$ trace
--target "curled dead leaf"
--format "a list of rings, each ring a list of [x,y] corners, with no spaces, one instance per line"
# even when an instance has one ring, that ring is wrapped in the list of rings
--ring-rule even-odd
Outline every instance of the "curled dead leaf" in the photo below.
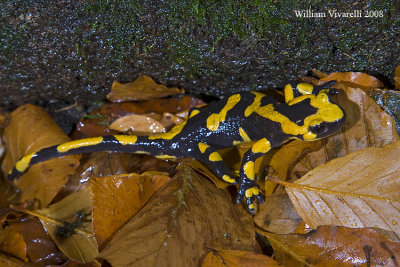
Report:
[[[116,81],[113,83],[111,91],[106,98],[112,102],[116,102],[138,100],[146,100],[154,98],[160,98],[173,95],[179,94],[183,94],[184,90],[179,89],[175,87],[173,88],[168,88],[164,85],[155,83],[149,76],[144,75],[137,78],[134,82],[123,84]]]
[[[380,80],[373,76],[360,72],[334,72],[336,73],[332,73],[321,79],[321,82],[324,82],[334,80],[348,87],[367,89],[383,87],[384,85]],[[336,88],[337,84],[334,87]]]
[[[21,234],[10,227],[9,226],[4,228],[5,229],[1,231],[0,238],[0,251],[6,253],[22,260],[28,263],[28,259],[26,254],[27,252],[27,246]]]

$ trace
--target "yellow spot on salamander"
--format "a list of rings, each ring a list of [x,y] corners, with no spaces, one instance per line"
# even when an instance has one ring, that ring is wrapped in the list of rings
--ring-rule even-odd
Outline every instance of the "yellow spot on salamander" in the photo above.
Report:
[[[137,136],[131,135],[114,135],[114,136],[118,141],[119,142],[123,145],[127,145],[134,144],[137,140],[138,139]]]
[[[303,137],[304,140],[316,140],[314,139],[318,136],[317,135],[311,132],[309,132],[303,135]]]
[[[199,141],[198,145],[200,152],[203,153],[207,150],[206,149],[210,147],[210,146],[204,143],[200,142]]]
[[[200,113],[200,111],[196,109],[192,110],[192,112],[190,113],[190,117],[188,118],[191,118]]]
[[[169,131],[165,133],[158,134],[156,135],[150,136],[147,138],[151,140],[158,139],[167,139],[169,140],[173,138],[182,131],[182,130],[186,124],[186,121],[182,123],[175,126]]]
[[[255,153],[266,153],[271,149],[271,145],[269,141],[265,138],[261,139],[252,145],[252,152]]]
[[[289,84],[287,84],[284,89],[285,102],[287,103],[294,98],[294,95],[292,86]]]
[[[244,142],[242,141],[235,141],[237,140],[233,141],[233,145],[235,146],[236,145],[241,144]]]
[[[94,138],[89,138],[78,140],[67,142],[63,144],[58,145],[57,147],[57,151],[60,152],[66,152],[72,149],[74,149],[82,147],[91,146],[99,144],[103,141],[103,137],[92,137]]]
[[[207,120],[207,128],[212,131],[214,131],[218,130],[220,123],[225,121],[227,113],[230,110],[239,102],[241,98],[240,94],[236,94],[229,97],[227,102],[224,107],[223,107],[219,113],[215,113],[210,115]]]
[[[223,175],[222,178],[224,181],[231,183],[235,183],[235,179],[234,179],[227,175]]]
[[[253,187],[248,189],[245,191],[245,197],[248,198],[254,196],[259,195],[259,189],[257,187]]]
[[[309,126],[314,126],[321,122],[334,122],[343,118],[344,114],[339,106],[329,101],[329,96],[325,93],[319,93],[317,96],[313,95],[304,95],[293,99],[287,104],[290,106],[310,98],[310,104],[317,109],[316,113],[310,115],[305,118],[303,125],[298,125],[287,117],[275,110],[273,105],[269,104],[261,107],[261,100],[264,96],[263,94],[255,92],[251,92],[256,95],[256,96],[252,104],[245,109],[245,116],[248,117],[254,112],[261,116],[276,122],[280,123],[283,133],[290,135],[306,135],[304,140],[313,140],[318,136],[314,135],[311,135],[309,131]]]
[[[214,162],[215,161],[222,161],[222,159],[219,153],[218,152],[214,152],[209,155],[209,160]]]
[[[243,169],[246,175],[249,179],[253,180],[255,179],[254,162],[255,161],[249,161],[244,164]]]
[[[298,91],[303,95],[312,94],[312,90],[313,92],[314,86],[312,84],[304,83],[299,83],[297,86]]]
[[[154,157],[157,157],[155,158],[164,159],[176,159],[176,156],[166,155],[158,155]]]
[[[250,210],[254,210],[255,206],[254,208],[254,204],[249,204],[248,206]]]
[[[242,137],[244,142],[250,142],[251,140],[248,135],[241,126],[239,129],[239,133],[241,137]]]
[[[30,154],[29,154],[20,159],[16,164],[15,167],[19,172],[23,172],[30,166],[30,162],[32,158],[33,157],[34,157],[36,153],[32,153]]]

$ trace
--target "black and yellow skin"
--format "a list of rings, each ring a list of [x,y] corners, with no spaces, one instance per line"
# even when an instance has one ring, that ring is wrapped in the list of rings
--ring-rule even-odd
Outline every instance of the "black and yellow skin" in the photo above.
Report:
[[[272,148],[279,146],[291,139],[298,139],[310,141],[325,137],[339,130],[345,122],[345,113],[338,105],[331,102],[329,95],[337,93],[336,89],[328,89],[336,82],[332,81],[319,86],[301,83],[288,84],[284,89],[285,103],[281,103],[269,96],[258,92],[246,92],[238,93],[212,104],[201,110],[197,108],[192,109],[186,122],[176,126],[168,132],[148,137],[129,135],[116,135],[83,139],[69,142],[44,149],[21,158],[10,172],[8,179],[13,180],[21,175],[32,165],[53,158],[73,154],[89,153],[99,151],[111,151],[135,153],[145,153],[161,158],[192,157],[209,166],[219,178],[229,183],[238,184],[239,188],[237,199],[238,204],[244,197],[251,213],[254,211],[253,201],[254,197],[263,203],[263,199],[255,179],[254,163],[256,159],[268,152]],[[250,141],[256,141],[248,151],[244,154],[239,177],[232,175],[223,162],[217,149],[231,146]]]

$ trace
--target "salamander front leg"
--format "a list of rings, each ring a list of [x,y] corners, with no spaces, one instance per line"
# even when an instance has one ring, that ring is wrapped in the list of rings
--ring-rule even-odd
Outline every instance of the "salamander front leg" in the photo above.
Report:
[[[242,160],[240,172],[239,189],[238,195],[236,200],[239,205],[244,197],[250,213],[254,214],[254,207],[253,202],[255,198],[261,203],[265,202],[263,196],[255,179],[256,178],[254,165],[256,159],[260,157],[266,153],[271,149],[271,145],[269,141],[265,138],[258,140],[248,151],[245,152]]]
[[[215,148],[210,146],[210,145],[200,142],[198,144],[196,159],[197,159],[211,168],[216,175],[222,180],[229,183],[234,184],[238,184],[238,180],[236,176],[232,175],[229,169],[227,168],[220,155],[216,150]]]

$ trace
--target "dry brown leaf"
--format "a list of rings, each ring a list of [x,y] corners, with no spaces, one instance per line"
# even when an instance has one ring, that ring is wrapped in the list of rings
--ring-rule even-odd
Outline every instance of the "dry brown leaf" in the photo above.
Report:
[[[224,250],[220,251],[216,251],[208,253],[203,262],[201,267],[253,267],[260,267],[258,266],[271,267],[280,266],[276,261],[267,256],[249,251],[231,250]]]
[[[18,232],[14,230],[10,227],[5,227],[2,231],[0,237],[0,251],[1,251],[8,254],[20,259],[26,262],[28,261],[28,259],[26,255],[27,251],[26,244],[24,240],[22,235]]]
[[[162,123],[157,120],[147,116],[133,114],[129,115],[116,119],[109,127],[110,129],[115,130],[121,132],[127,132],[129,131],[136,135],[148,135],[165,132],[167,130]]]
[[[328,267],[333,266],[399,266],[400,243],[391,241],[377,230],[368,228],[356,229],[341,227],[321,226],[315,231],[305,235],[296,234],[294,235],[281,235],[264,232],[259,232],[267,237],[274,250],[274,255],[278,262],[286,267],[309,266],[324,266]]]
[[[400,65],[395,68],[394,81],[395,89],[399,90],[400,88]]]
[[[344,157],[333,160],[312,170],[295,183],[283,183],[296,209],[305,222],[313,228],[322,225],[337,225],[349,227],[377,227],[395,232],[400,238],[400,160],[400,142],[396,142],[381,148],[372,147],[349,154]]]
[[[154,98],[160,98],[173,95],[179,94],[183,94],[184,90],[179,89],[175,87],[173,88],[168,88],[164,85],[155,83],[149,76],[144,75],[137,78],[134,82],[123,84],[116,81],[113,83],[111,91],[106,98],[112,102],[116,102],[138,100],[146,100]]]
[[[94,178],[90,179],[92,190],[93,212],[93,228],[95,237],[99,247],[103,245],[104,241],[110,238],[111,234],[117,230],[127,222],[148,200],[152,195],[170,179],[167,173],[153,171],[144,173],[140,175],[136,174],[131,174],[105,177],[101,178]]]
[[[18,108],[11,113],[10,123],[5,130],[4,137],[8,149],[5,158],[2,163],[2,169],[6,174],[11,169],[19,158],[23,156],[37,151],[43,148],[69,141],[71,140],[57,125],[44,109],[33,105],[28,104]],[[79,163],[80,156],[75,155],[47,161],[33,166],[15,183],[21,192],[21,201],[28,199],[36,199],[41,208],[47,206],[58,193],[67,180],[67,176],[72,174]]]
[[[162,265],[177,266],[197,266],[201,257],[208,252],[207,248],[216,249],[227,249],[250,250],[254,251],[255,247],[254,230],[251,217],[239,206],[234,205],[229,194],[217,188],[204,177],[200,176],[185,164],[182,171],[181,169],[176,176],[156,193],[149,201],[119,232],[101,253],[100,257],[105,259],[114,266],[158,266]]]
[[[90,189],[88,186],[87,188],[72,194],[66,197],[62,200],[52,205],[45,209],[39,210],[36,212],[41,215],[40,219],[47,232],[51,237],[61,251],[70,259],[76,259],[82,262],[89,262],[95,258],[98,254],[97,244],[92,234],[91,214],[92,206],[90,195]],[[65,226],[59,221],[66,221],[69,223],[76,221],[79,212],[89,215],[82,218],[81,223],[71,231],[69,233],[66,228],[64,232],[65,237],[55,232],[60,232],[60,227]]]
[[[264,230],[274,233],[283,234],[291,233],[295,231],[303,221],[296,211],[287,194],[268,196],[265,199],[265,205],[260,205],[260,209],[254,218],[254,223]]]

